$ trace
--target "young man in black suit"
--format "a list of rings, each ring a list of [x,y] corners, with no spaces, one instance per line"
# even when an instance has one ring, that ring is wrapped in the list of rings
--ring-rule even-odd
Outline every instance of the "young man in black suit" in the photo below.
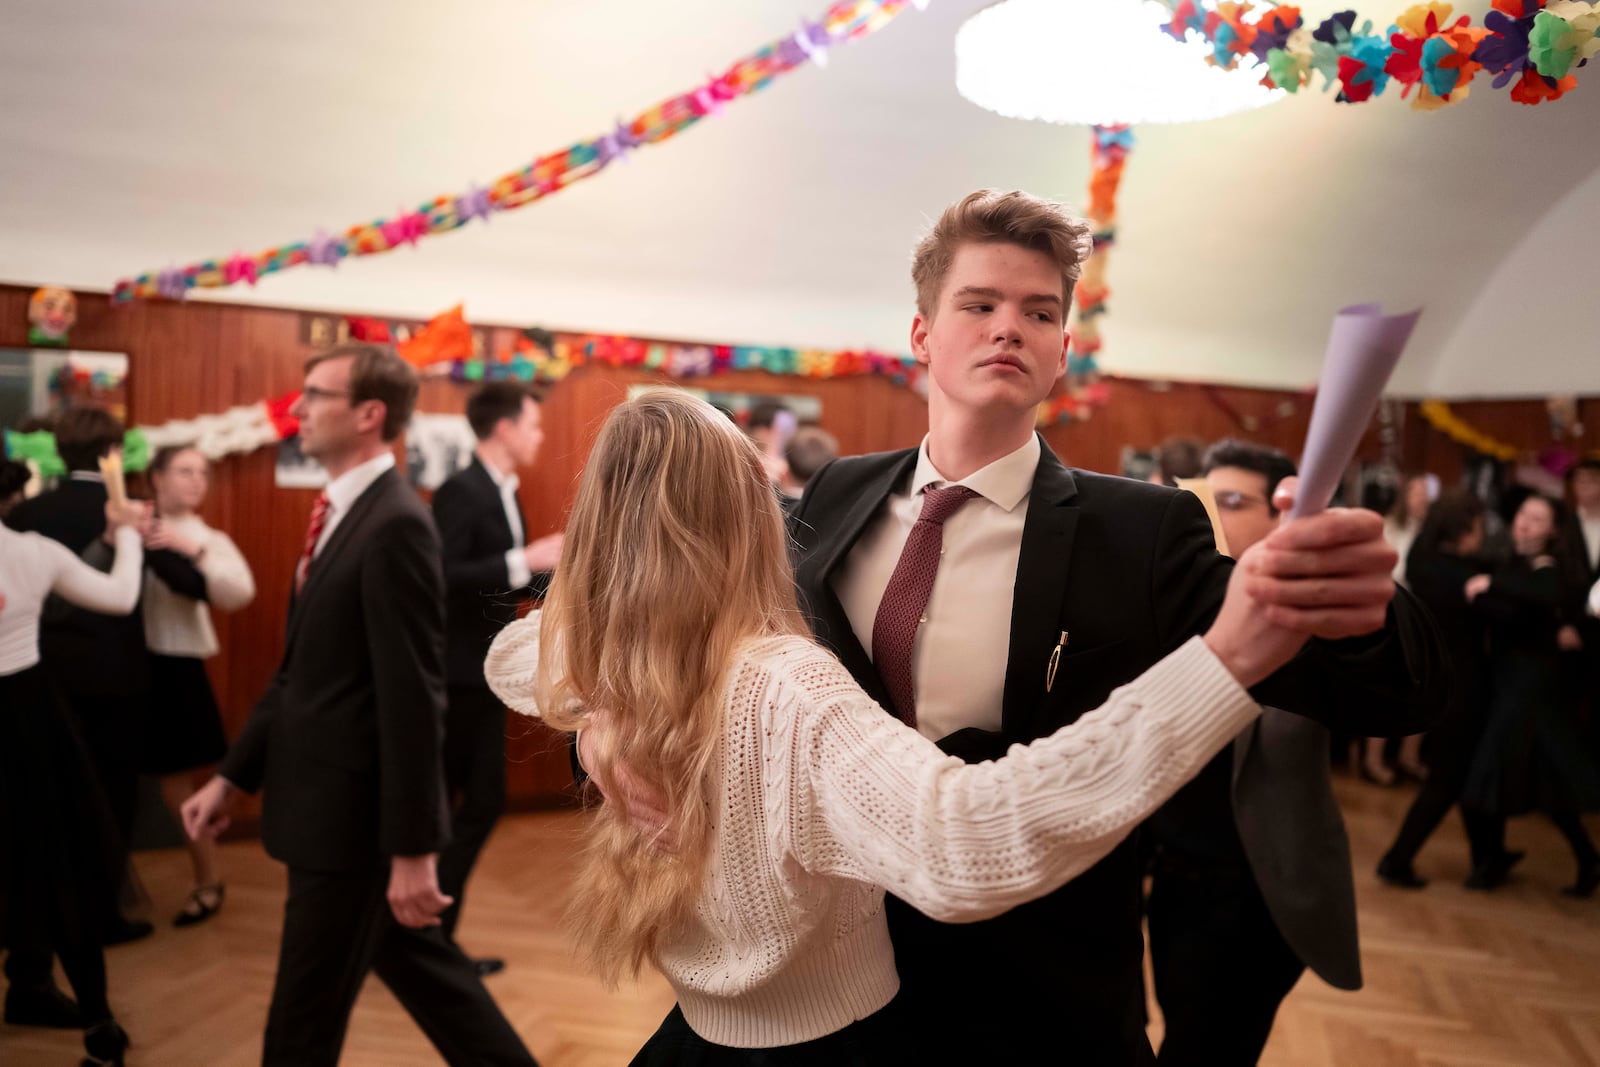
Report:
[[[368,970],[377,972],[451,1065],[532,1065],[533,1059],[491,998],[469,960],[443,936],[438,915],[452,902],[438,890],[436,861],[449,836],[441,753],[445,694],[443,586],[439,539],[427,510],[394,469],[392,445],[409,420],[419,390],[416,375],[391,349],[352,343],[311,358],[297,405],[303,451],[325,466],[331,482],[318,500],[296,572],[281,666],[216,776],[183,806],[185,827],[192,836],[220,833],[231,794],[265,789],[261,831],[268,853],[289,867],[289,887],[276,981],[265,1033],[263,1063],[272,1067],[312,1067],[337,1063],[352,1006]]]
[[[506,786],[505,709],[488,687],[482,666],[495,634],[516,618],[521,599],[544,594],[561,551],[560,533],[527,542],[518,488],[518,470],[533,466],[543,439],[540,402],[525,386],[510,381],[486,384],[469,397],[465,414],[478,442],[471,464],[445,481],[433,495],[432,510],[442,540],[446,606],[448,692],[444,752],[446,783],[452,801],[451,840],[439,857],[439,890],[456,901],[440,916],[446,936],[454,942],[468,876],[504,807]],[[486,958],[473,961],[484,976],[503,970],[503,959]]]
[[[1347,832],[1331,789],[1328,728],[1308,717],[1265,706],[1262,715],[1147,821],[1142,831],[1146,850],[1155,854],[1148,918],[1154,991],[1163,1016],[1163,1036],[1157,1059],[1160,1065],[1247,1064],[1259,1059],[1281,1003],[1308,966],[1337,989],[1358,989],[1361,981],[1355,896]],[[1280,513],[1272,502],[1277,486],[1297,473],[1293,462],[1277,449],[1226,439],[1205,452],[1202,470],[1212,491],[1230,554],[1236,559],[1278,527]]]
[[[950,207],[918,249],[912,270],[918,301],[910,335],[914,357],[929,369],[929,432],[921,448],[838,460],[815,476],[793,517],[798,584],[815,634],[886,708],[896,708],[873,649],[876,619],[900,556],[929,486],[964,485],[972,494],[943,526],[943,548],[910,653],[913,707],[897,709],[950,753],[978,762],[1074,720],[1208,625],[1221,603],[1232,564],[1215,551],[1213,532],[1197,497],[1162,487],[1065,468],[1034,432],[1036,410],[1065,370],[1065,317],[1071,290],[1091,244],[1090,228],[1057,205],[1024,194],[983,191]],[[1144,1031],[1139,851],[1133,839],[1057,893],[992,920],[964,926],[941,925],[890,899],[890,923],[907,1015],[939,1039],[951,1062],[1145,1064],[1154,1058]],[[1354,733],[1405,734],[1423,728],[1443,684],[1437,641],[1426,618],[1388,578],[1395,560],[1375,517],[1342,514],[1333,519],[1321,592],[1299,605],[1315,612],[1317,642],[1255,693],[1263,703],[1337,720]],[[1305,577],[1308,562],[1267,553],[1258,564]],[[1368,634],[1392,597],[1387,627]]]
[[[41,661],[64,697],[82,732],[117,827],[122,863],[126,868],[136,801],[143,716],[147,697],[146,650],[142,616],[138,611],[118,617],[96,614],[51,598],[40,626]],[[107,492],[98,461],[122,449],[124,427],[112,414],[98,408],[78,407],[62,412],[54,426],[58,451],[69,473],[59,487],[16,505],[5,518],[10,528],[49,536],[90,561],[109,570],[110,556],[98,561],[94,550],[105,532]],[[5,968],[9,984],[4,1018],[11,1023],[68,1027],[77,1025],[75,1005],[54,986],[49,951],[40,945],[12,945]],[[170,550],[146,551],[146,566],[183,596],[205,600],[205,579],[190,560]],[[134,919],[114,934],[114,943],[132,941],[151,934],[151,923]]]

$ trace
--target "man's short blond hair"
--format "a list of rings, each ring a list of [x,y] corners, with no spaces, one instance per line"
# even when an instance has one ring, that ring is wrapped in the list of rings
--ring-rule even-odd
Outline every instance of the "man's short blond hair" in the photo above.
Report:
[[[974,192],[947,208],[932,229],[918,243],[913,256],[912,279],[916,289],[918,312],[926,318],[932,318],[941,290],[959,246],[970,243],[995,243],[1012,244],[1044,253],[1056,263],[1062,277],[1064,307],[1070,301],[1071,293],[1092,250],[1092,225],[1072,214],[1065,205],[1016,190],[1004,192],[987,189]]]

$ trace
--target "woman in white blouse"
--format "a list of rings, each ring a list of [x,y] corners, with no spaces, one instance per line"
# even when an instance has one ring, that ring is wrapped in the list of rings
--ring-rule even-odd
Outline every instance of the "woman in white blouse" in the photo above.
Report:
[[[491,647],[485,675],[507,705],[569,731],[584,727],[586,763],[605,794],[659,797],[659,825],[641,827],[638,808],[605,803],[592,820],[575,905],[578,931],[592,961],[611,979],[656,964],[672,983],[680,1003],[635,1063],[926,1063],[894,1016],[898,980],[883,909],[885,887],[941,921],[981,920],[1043,894],[1088,869],[1216,753],[1260,711],[1244,690],[1293,656],[1305,638],[1267,622],[1282,616],[1247,595],[1284,584],[1244,557],[1216,623],[1078,722],[994,762],[966,765],[881,710],[833,656],[810,640],[797,604],[780,509],[755,447],[710,406],[685,394],[658,391],[623,404],[608,419],[584,469],[561,560],[543,612],[508,626]],[[1293,547],[1296,527],[1287,527],[1255,549]]]
[[[89,566],[56,541],[0,526],[0,946],[24,933],[46,935],[74,991],[85,1026],[86,1065],[121,1064],[128,1037],[114,1019],[108,1002],[103,947],[105,934],[121,922],[115,894],[123,876],[112,815],[78,731],[41,668],[38,638],[40,616],[46,598],[53,594],[86,610],[126,616],[137,604],[143,558],[139,528],[149,518],[140,504],[107,505],[108,535],[115,545],[115,560],[109,575]]]
[[[220,650],[210,614],[212,608],[228,612],[239,610],[255,599],[253,572],[228,535],[207,525],[198,513],[208,490],[208,461],[199,451],[188,447],[167,447],[153,456],[148,474],[155,497],[157,519],[145,547],[170,550],[189,558],[205,580],[205,600],[197,600],[173,591],[152,570],[145,575],[142,611],[149,657],[149,704],[142,770],[160,776],[162,800],[181,822],[181,806],[193,793],[195,775],[219,762],[227,748],[220,712],[203,662]],[[208,838],[192,839],[185,835],[194,871],[194,886],[173,925],[186,927],[210,918],[222,904],[225,889],[217,868],[215,842]]]

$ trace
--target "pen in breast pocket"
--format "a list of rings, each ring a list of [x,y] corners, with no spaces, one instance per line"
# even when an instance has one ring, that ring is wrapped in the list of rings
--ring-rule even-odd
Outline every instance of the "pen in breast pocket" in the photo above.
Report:
[[[1053,691],[1053,685],[1063,651],[1068,643],[1068,631],[1061,631],[1058,643],[1052,651],[1047,668],[1047,693]]]

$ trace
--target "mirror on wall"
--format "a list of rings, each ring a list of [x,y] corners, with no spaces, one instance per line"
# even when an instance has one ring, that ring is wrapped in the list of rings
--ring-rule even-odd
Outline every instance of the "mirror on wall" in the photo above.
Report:
[[[100,406],[127,423],[127,394],[128,355],[121,353],[47,349],[0,348],[0,429],[25,431],[38,428],[39,422],[68,407],[80,405]]]

